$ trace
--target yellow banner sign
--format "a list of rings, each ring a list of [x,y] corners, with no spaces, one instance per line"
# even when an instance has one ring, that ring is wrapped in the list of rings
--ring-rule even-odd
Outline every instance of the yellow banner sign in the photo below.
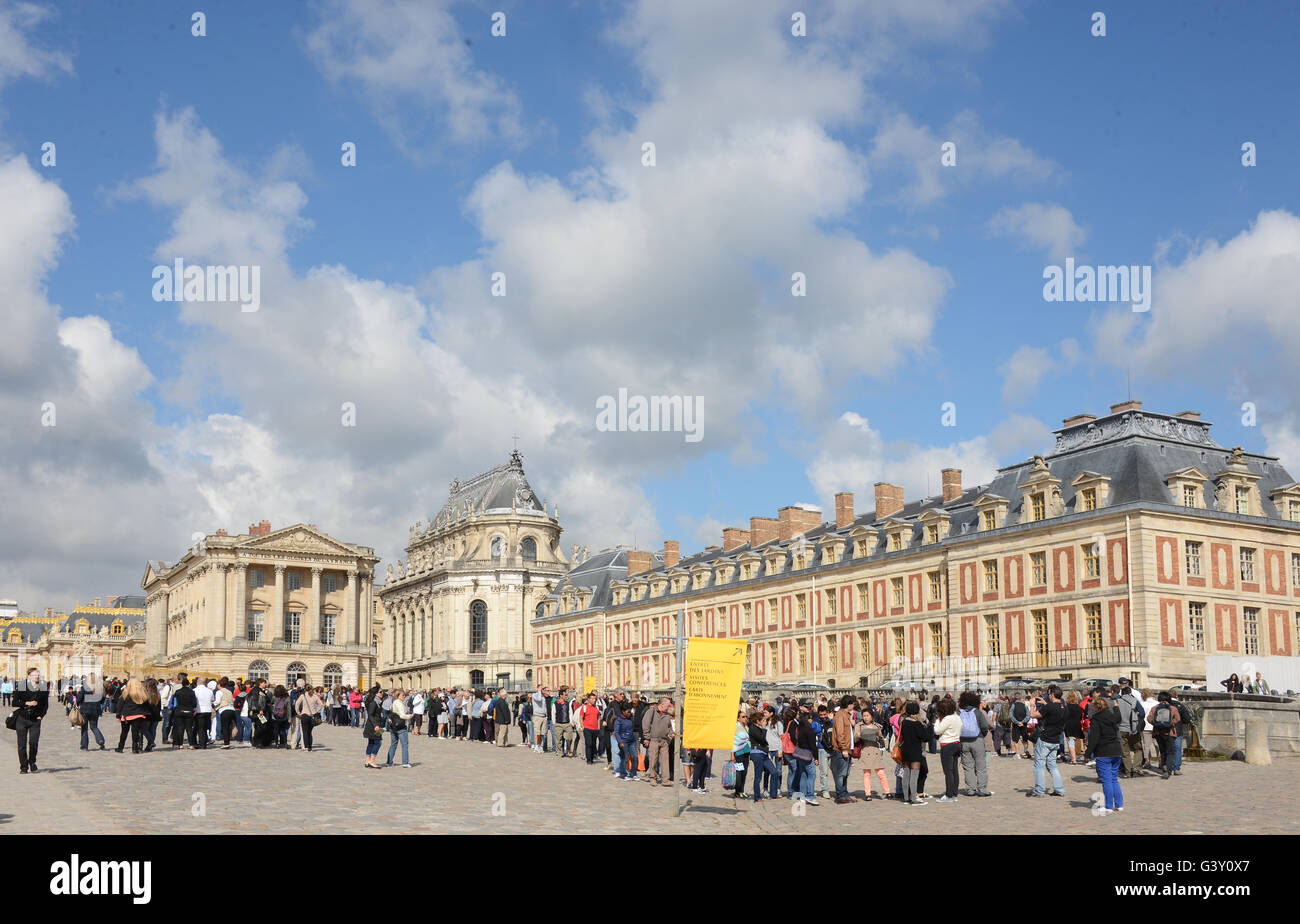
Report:
[[[596,684],[596,677],[592,676],[584,676],[584,685],[583,689],[584,695],[594,692]]]
[[[685,676],[683,746],[689,748],[718,749],[729,750],[733,747],[747,642],[732,639],[692,638],[688,641]]]

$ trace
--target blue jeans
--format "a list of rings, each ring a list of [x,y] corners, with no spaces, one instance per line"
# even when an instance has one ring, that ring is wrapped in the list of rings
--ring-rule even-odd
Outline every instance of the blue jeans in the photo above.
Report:
[[[830,756],[833,762],[833,776],[835,787],[835,799],[849,798],[848,776],[852,758],[842,756],[840,752],[830,752]]]
[[[409,754],[408,750],[409,732],[409,728],[403,728],[398,731],[390,730],[391,739],[387,759],[387,765],[393,766],[393,759],[400,740],[402,755],[402,765],[409,764]]]
[[[1182,735],[1178,735],[1172,738],[1171,747],[1170,767],[1172,771],[1180,771],[1182,762],[1184,744],[1185,740]]]
[[[818,792],[828,792],[830,784],[830,762],[828,752],[819,749],[817,753],[818,759],[815,790]]]
[[[1101,781],[1105,802],[1105,808],[1110,809],[1123,807],[1123,796],[1119,781],[1118,774],[1122,761],[1122,757],[1096,757],[1096,765]]]
[[[82,726],[82,750],[85,751],[90,747],[90,739],[91,733],[95,733],[95,741],[96,745],[103,746],[104,740],[104,734],[99,731],[99,715],[94,716],[86,716],[86,724]]]
[[[618,776],[636,778],[637,774],[638,758],[638,746],[635,739],[629,742],[619,744],[620,754],[618,764]]]
[[[1059,794],[1064,795],[1064,784],[1057,766],[1057,752],[1060,742],[1047,743],[1040,738],[1034,745],[1034,793],[1041,795],[1045,793],[1046,779],[1045,770],[1050,773],[1054,789]]]
[[[351,727],[359,727],[361,723],[361,708],[349,708],[349,718]]]
[[[172,709],[164,707],[161,711],[162,719],[162,736],[164,741],[169,740],[172,726]]]
[[[815,799],[814,787],[816,776],[811,760],[799,760],[795,758],[789,758],[795,763],[795,776],[791,783],[791,794],[797,791],[801,793],[805,801],[811,801]]]
[[[366,755],[367,757],[376,756],[380,749],[382,742],[381,738],[375,739],[367,739]]]
[[[756,802],[762,798],[762,782],[765,775],[768,781],[768,798],[774,799],[778,797],[780,788],[780,772],[767,753],[759,750],[751,750],[750,756],[753,785],[753,797]]]
[[[242,714],[239,718],[238,729],[241,741],[251,742],[253,730],[251,717]]]

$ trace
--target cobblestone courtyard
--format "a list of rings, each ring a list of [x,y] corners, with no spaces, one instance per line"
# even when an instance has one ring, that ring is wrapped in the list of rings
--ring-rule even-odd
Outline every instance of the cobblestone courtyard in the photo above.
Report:
[[[603,768],[515,746],[503,752],[487,744],[411,738],[412,768],[363,769],[364,740],[356,729],[318,728],[316,751],[255,751],[239,744],[231,750],[173,751],[166,747],[149,754],[113,753],[118,723],[110,718],[101,723],[111,749],[79,752],[77,732],[68,727],[59,710],[51,713],[40,744],[40,774],[18,775],[14,734],[5,732],[0,757],[8,777],[0,793],[0,834],[45,834],[466,833],[789,833],[958,834],[1113,833],[1300,834],[1300,799],[1295,784],[1300,761],[1281,761],[1264,768],[1226,761],[1184,764],[1184,775],[1167,781],[1151,777],[1125,782],[1126,812],[1097,818],[1090,814],[1090,795],[1100,789],[1090,768],[1063,766],[1067,798],[1028,800],[1023,794],[1032,784],[1031,761],[990,759],[992,799],[961,798],[957,804],[912,807],[881,800],[838,806],[824,801],[797,817],[790,802],[734,802],[713,779],[705,796],[690,794],[690,809],[681,819],[669,817],[676,790],[619,781]],[[930,756],[929,792],[941,794],[942,776],[937,756]],[[855,795],[861,795],[862,775],[855,769],[849,776]],[[721,774],[723,752],[715,752],[715,774]]]

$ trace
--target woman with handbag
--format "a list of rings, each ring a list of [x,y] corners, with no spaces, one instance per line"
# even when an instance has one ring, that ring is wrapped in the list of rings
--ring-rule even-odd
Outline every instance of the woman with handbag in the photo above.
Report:
[[[795,771],[789,787],[792,795],[799,789],[804,804],[816,806],[815,791],[817,755],[817,738],[813,728],[811,715],[807,713],[799,713],[788,719],[786,725],[793,749],[787,757],[794,762]]]
[[[364,766],[375,769],[381,769],[376,760],[382,742],[384,727],[384,719],[382,707],[383,691],[375,686],[365,695],[364,706],[364,719],[362,725],[363,735],[367,742]]]
[[[883,731],[872,711],[868,709],[863,712],[862,719],[855,730],[855,749],[854,756],[858,761],[863,774],[865,796],[864,801],[871,801],[871,775],[876,774],[882,793],[882,798],[889,798],[890,788],[885,769],[885,756],[881,746],[883,742]]]
[[[733,793],[733,798],[740,799],[749,798],[744,791],[744,787],[751,748],[749,729],[749,715],[742,710],[738,716],[733,741],[733,759],[735,778]]]
[[[753,766],[753,801],[757,803],[763,800],[763,782],[766,777],[769,792],[767,799],[777,799],[780,786],[780,773],[768,754],[769,739],[768,734],[769,712],[754,710],[749,715],[748,732],[751,746],[750,759]]]
[[[303,740],[303,744],[307,752],[311,752],[313,748],[313,728],[321,722],[320,716],[324,708],[324,702],[320,692],[321,688],[313,688],[309,687],[298,697],[295,709],[299,719]]]

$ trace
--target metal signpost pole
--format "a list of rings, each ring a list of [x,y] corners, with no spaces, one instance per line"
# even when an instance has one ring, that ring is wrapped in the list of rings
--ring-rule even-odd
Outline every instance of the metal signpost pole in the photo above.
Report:
[[[677,738],[670,741],[670,749],[679,746],[679,742],[684,739],[684,724],[681,719],[684,705],[683,693],[684,657],[688,637],[685,633],[686,610],[678,610],[676,633],[670,636],[662,635],[657,637],[662,640],[672,640],[676,646],[675,665],[675,689],[673,702],[678,721]],[[683,800],[684,796],[684,786],[675,785],[676,797],[671,817],[680,817],[684,810]],[[684,766],[679,769],[685,774]],[[646,771],[650,770],[649,763]]]

